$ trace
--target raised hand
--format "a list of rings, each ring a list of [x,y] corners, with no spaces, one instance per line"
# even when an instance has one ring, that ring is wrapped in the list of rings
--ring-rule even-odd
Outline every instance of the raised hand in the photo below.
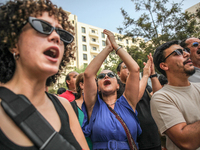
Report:
[[[106,39],[106,48],[107,46],[109,51],[110,49],[110,52],[113,51],[113,47],[108,37]]]
[[[116,50],[119,46],[116,42],[114,34],[110,31],[105,29],[103,32],[103,33],[107,35],[107,37],[109,40],[113,48]]]
[[[143,76],[145,76],[149,77],[151,74],[151,64],[152,66],[151,61],[149,58],[146,64],[146,62],[143,62],[144,66],[143,71]]]
[[[150,53],[148,56],[148,57],[151,62],[151,75],[155,74],[155,67],[154,66],[152,54]]]

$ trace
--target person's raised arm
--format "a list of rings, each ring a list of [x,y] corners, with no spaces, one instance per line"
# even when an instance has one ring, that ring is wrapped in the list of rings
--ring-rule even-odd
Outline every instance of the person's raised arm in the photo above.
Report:
[[[129,71],[129,75],[126,82],[126,86],[125,88],[124,95],[126,98],[129,104],[132,106],[133,110],[135,110],[138,100],[139,86],[139,67],[138,65],[128,53],[116,43],[115,38],[112,32],[108,31],[109,30],[104,30],[104,32],[108,37],[112,45],[116,52],[116,53],[122,60],[126,65]]]
[[[87,67],[84,73],[84,100],[87,108],[88,118],[90,119],[94,105],[95,105],[97,93],[97,85],[95,80],[96,76],[97,73],[104,61],[109,54],[113,49],[113,48],[109,40],[110,39],[106,39],[106,47],[93,59]]]
[[[154,93],[162,88],[162,87],[157,77],[152,77],[151,80],[152,84],[152,88],[153,92]],[[155,71],[155,67],[154,66],[152,54],[150,53],[148,57],[149,57],[149,59],[151,62],[151,75],[155,75],[156,74]]]
[[[140,100],[144,94],[145,90],[147,85],[148,79],[151,73],[151,67],[150,69],[151,65],[151,61],[148,59],[147,63],[144,62],[143,65],[144,63],[143,74],[143,75],[140,81],[139,86],[140,84],[139,90],[139,94],[138,99]]]

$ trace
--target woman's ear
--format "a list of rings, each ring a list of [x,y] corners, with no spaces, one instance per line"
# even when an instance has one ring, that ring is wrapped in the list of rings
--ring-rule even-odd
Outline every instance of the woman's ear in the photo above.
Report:
[[[15,55],[19,55],[19,51],[18,46],[19,45],[15,44],[15,47],[14,47],[10,50],[13,55],[15,52]]]
[[[120,87],[118,83],[117,85],[117,89],[118,91]]]
[[[165,71],[168,70],[168,66],[165,62],[161,62],[159,66],[160,66],[161,69]]]
[[[119,76],[120,79],[120,71],[117,71],[117,75]]]
[[[84,86],[84,83],[82,82],[80,82],[79,85],[82,90],[83,90]]]

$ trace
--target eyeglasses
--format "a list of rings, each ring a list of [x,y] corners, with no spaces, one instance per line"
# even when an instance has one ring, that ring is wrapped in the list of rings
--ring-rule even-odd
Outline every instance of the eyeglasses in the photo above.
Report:
[[[107,74],[108,77],[113,78],[115,77],[115,74],[113,72],[109,72],[107,73],[101,73],[96,77],[99,79],[103,79],[106,75]]]
[[[55,30],[60,37],[61,40],[66,44],[70,44],[74,39],[73,35],[66,31],[62,29],[54,27],[47,22],[36,18],[34,17],[30,17],[29,16],[28,21],[33,28],[37,31],[43,34],[48,35],[49,35]]]
[[[183,55],[183,51],[188,52],[186,49],[177,49],[175,50],[166,57],[163,61],[164,63],[168,57],[175,53],[177,54],[175,55]]]
[[[192,45],[192,47],[198,47],[199,45],[199,43],[198,42],[194,42]]]

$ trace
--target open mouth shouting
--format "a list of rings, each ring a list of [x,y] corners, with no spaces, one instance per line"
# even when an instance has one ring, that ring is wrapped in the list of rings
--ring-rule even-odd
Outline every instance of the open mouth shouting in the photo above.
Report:
[[[110,80],[106,80],[102,83],[106,86],[107,86],[111,84]]]
[[[197,52],[197,54],[200,54],[200,49],[198,49]]]
[[[46,55],[52,58],[58,58],[59,54],[59,51],[56,49],[50,49],[48,50],[47,50],[43,53]]]

